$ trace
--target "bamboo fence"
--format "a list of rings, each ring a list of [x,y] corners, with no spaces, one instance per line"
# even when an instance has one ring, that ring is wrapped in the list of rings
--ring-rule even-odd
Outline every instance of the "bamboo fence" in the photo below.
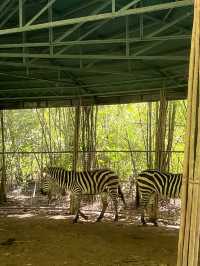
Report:
[[[200,229],[200,99],[199,101],[200,93],[200,62],[199,58],[200,54],[200,0],[195,0],[194,5],[194,15],[190,59],[188,89],[188,105],[187,122],[186,141],[184,161],[183,181],[182,200],[181,227],[180,226],[179,238],[178,251],[177,266],[197,266],[198,264],[199,245]]]

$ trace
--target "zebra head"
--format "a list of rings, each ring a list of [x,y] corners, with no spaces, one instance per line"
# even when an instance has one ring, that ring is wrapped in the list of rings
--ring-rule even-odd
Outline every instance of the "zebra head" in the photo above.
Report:
[[[41,177],[42,179],[46,178],[49,174],[49,167],[45,167],[41,169]]]
[[[49,181],[48,181],[50,176],[49,169],[48,167],[43,167],[45,168],[41,169],[41,182],[40,189],[40,193],[44,195],[48,195],[49,191]]]

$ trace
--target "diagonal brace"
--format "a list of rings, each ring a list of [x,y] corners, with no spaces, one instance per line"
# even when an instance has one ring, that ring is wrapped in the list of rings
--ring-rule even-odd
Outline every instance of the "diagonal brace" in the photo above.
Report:
[[[26,22],[28,23],[24,26],[29,26],[38,18],[51,6],[56,2],[56,0],[52,0],[46,4],[29,22]]]

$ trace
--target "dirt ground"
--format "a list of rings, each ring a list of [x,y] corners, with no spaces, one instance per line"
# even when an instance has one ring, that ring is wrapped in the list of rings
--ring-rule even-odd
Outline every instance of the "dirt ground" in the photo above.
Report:
[[[124,223],[120,222],[116,223],[105,221],[100,223],[86,222],[80,222],[77,224],[72,224],[70,217],[61,220],[62,216],[44,217],[46,216],[33,216],[29,214],[5,217],[0,217],[0,266],[59,266],[63,265],[74,266],[84,266],[88,265],[105,266],[123,266],[127,265],[154,266],[172,266],[176,265],[176,260],[178,233],[177,229],[160,227],[156,228],[151,226],[144,227],[128,223]]]

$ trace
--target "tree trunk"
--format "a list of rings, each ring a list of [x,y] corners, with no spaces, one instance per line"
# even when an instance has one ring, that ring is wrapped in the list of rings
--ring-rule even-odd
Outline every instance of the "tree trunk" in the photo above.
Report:
[[[75,115],[74,132],[74,142],[73,157],[73,161],[72,165],[73,169],[71,170],[76,171],[77,171],[78,155],[79,144],[79,140],[80,122],[80,106],[76,106],[78,107],[75,107]],[[70,196],[70,212],[71,214],[75,214],[75,208],[76,204],[74,195],[72,193]]]
[[[95,157],[96,141],[96,137],[97,117],[97,111],[98,111],[97,107],[89,106],[85,107],[82,107],[82,111],[81,113],[82,117],[81,122],[82,144],[83,154],[82,159],[83,165],[83,169],[88,170],[89,170],[95,167],[96,163]]]
[[[147,166],[150,170],[153,166],[153,164],[152,151],[151,153],[152,149],[152,103],[150,102],[148,103],[147,120]]]
[[[160,103],[159,110],[157,107],[157,113],[158,111],[157,118],[156,129],[155,150],[155,163],[154,161],[155,168],[161,170],[159,171],[169,172],[170,164],[171,152],[173,140],[174,130],[175,125],[176,105],[175,103],[169,104],[166,100],[166,99],[165,95],[163,91],[161,91]],[[155,195],[155,200],[153,204],[150,208],[150,212],[151,220],[153,220],[157,219],[158,209],[158,195]],[[168,124],[168,129],[167,127]]]
[[[1,175],[0,192],[0,204],[1,204],[7,200],[6,197],[6,174],[5,157],[5,146],[4,129],[4,112],[2,111],[0,112],[1,114],[1,129],[2,145],[2,164],[1,171],[2,175]]]

